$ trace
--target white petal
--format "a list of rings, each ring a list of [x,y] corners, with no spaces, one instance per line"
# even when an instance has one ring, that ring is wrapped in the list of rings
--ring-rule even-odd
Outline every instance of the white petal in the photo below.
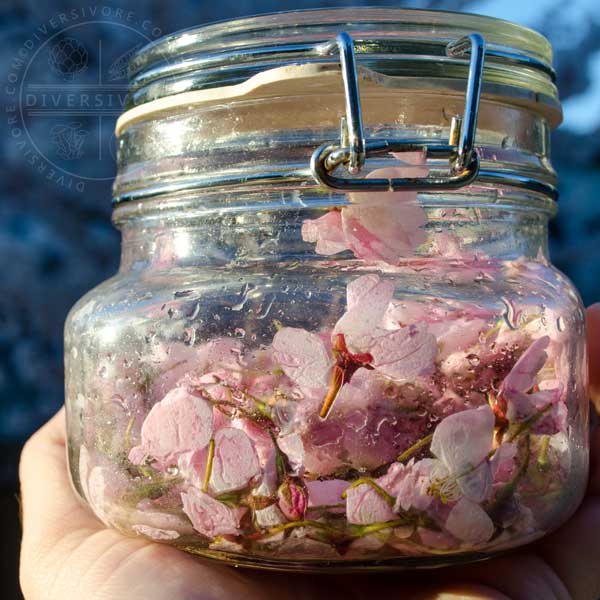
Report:
[[[348,285],[347,294],[348,310],[337,323],[332,334],[342,333],[350,349],[358,352],[367,351],[371,343],[373,333],[379,326],[392,298],[394,289],[393,283],[389,281],[381,281],[377,275],[363,275]]]
[[[453,475],[458,476],[465,474],[470,468],[477,467],[486,457],[492,446],[495,418],[490,406],[486,405],[478,408],[455,413],[443,419],[434,431],[431,447],[433,454],[442,461]]]
[[[332,365],[333,361],[323,342],[318,336],[303,329],[286,327],[281,329],[275,334],[272,345],[275,352],[274,357],[285,373],[289,377],[299,385],[304,387],[315,388],[327,385],[327,376]]]
[[[494,532],[494,526],[492,521],[485,511],[478,505],[465,498],[463,498],[453,507],[448,516],[446,523],[446,529],[457,538],[464,541],[472,543],[480,543],[487,542],[492,536]]]

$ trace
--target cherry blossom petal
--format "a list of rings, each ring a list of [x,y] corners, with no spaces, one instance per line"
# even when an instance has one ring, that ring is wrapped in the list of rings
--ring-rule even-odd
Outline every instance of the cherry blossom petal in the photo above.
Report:
[[[430,447],[433,454],[440,459],[454,476],[461,476],[474,467],[478,466],[486,457],[492,446],[495,419],[492,409],[486,405],[475,409],[466,410],[451,415],[442,420],[435,429]]]
[[[503,442],[496,450],[489,462],[491,471],[492,478],[495,483],[502,482],[508,482],[514,474],[518,452],[518,448],[515,443],[507,442]]]
[[[350,283],[347,288],[347,302],[348,310],[337,323],[333,331],[333,335],[340,333],[345,336],[345,340],[349,348],[354,351],[367,351],[372,341],[372,334],[379,326],[393,296],[394,287],[392,282],[387,280],[382,281],[377,275],[363,275]]]
[[[392,264],[397,262],[400,257],[408,255],[419,245],[426,241],[426,235],[421,227],[427,223],[427,214],[416,202],[417,193],[413,191],[370,193],[352,193],[348,195],[354,204],[342,210],[342,226],[348,245],[358,258],[375,261],[382,260]],[[398,166],[374,170],[366,176],[367,179],[382,178],[420,177],[426,175],[428,170],[422,166]],[[423,164],[424,158],[415,153],[407,153],[405,158]]]
[[[298,433],[292,433],[278,437],[278,445],[281,451],[285,453],[292,468],[295,473],[299,473],[303,468],[305,453],[304,445],[302,440],[302,436]]]
[[[195,488],[191,488],[186,492],[182,492],[181,497],[183,505],[183,510],[190,520],[195,530],[209,538],[213,538],[220,535],[235,534],[239,533],[240,521],[245,509],[232,509],[205,493]]]
[[[393,520],[396,516],[388,502],[376,491],[369,484],[362,484],[347,490],[346,507],[347,518],[348,522],[359,525],[365,525]]]
[[[315,250],[318,254],[325,255],[329,255],[338,253],[347,250],[348,246],[342,227],[342,218],[340,210],[330,210],[325,215],[313,220],[305,220],[302,225],[301,231],[302,239],[307,242],[316,243]]]
[[[215,448],[209,484],[209,489],[215,494],[220,494],[245,488],[251,480],[260,474],[261,470],[258,458],[252,441],[243,430],[232,428],[225,428],[218,431],[214,436]]]
[[[438,353],[438,345],[435,337],[429,333],[425,323],[419,323],[406,327],[374,337],[373,341],[368,350],[373,358],[373,366],[380,372],[392,379],[399,381],[413,378],[422,374],[430,372],[434,366],[434,361]]]
[[[412,255],[414,249],[426,241],[427,237],[422,228],[427,222],[427,214],[416,202],[416,194],[399,192],[394,199],[379,198],[369,203],[358,203],[344,208],[342,212],[342,227],[349,249],[353,251],[356,257],[368,261],[382,261],[395,265],[401,257]],[[382,170],[381,176],[386,177],[392,175],[388,169]]]
[[[547,360],[548,356],[546,350],[549,344],[550,340],[549,336],[542,336],[532,343],[522,355],[512,369],[503,382],[503,391],[508,392],[515,391],[526,392],[533,387],[538,373],[542,368]]]
[[[271,528],[286,522],[286,519],[282,512],[276,504],[273,504],[263,509],[257,510],[254,513],[254,517],[257,525],[263,529]]]
[[[185,388],[179,387],[173,389],[159,402],[152,407],[141,428],[141,447],[134,447],[129,454],[131,462],[139,463],[143,453],[163,463],[174,460],[182,453],[189,451],[202,449],[207,445],[212,433],[213,421],[212,408],[207,401],[193,394]]]
[[[171,540],[176,539],[181,536],[177,531],[173,530],[169,530],[163,529],[141,524],[131,526],[132,530],[139,534],[147,537],[153,540],[160,541]]]
[[[275,352],[275,359],[287,376],[302,387],[315,388],[327,385],[327,377],[333,364],[332,358],[328,352],[324,343],[318,336],[303,329],[297,328],[284,327],[275,334],[272,344]]]
[[[324,506],[333,506],[344,503],[343,494],[350,485],[346,480],[332,479],[330,480],[323,480],[309,481],[306,483],[308,492],[309,508]]]
[[[492,484],[493,480],[490,466],[487,461],[481,463],[472,470],[467,470],[466,474],[460,475],[457,479],[457,483],[461,491],[466,497],[475,502],[483,502],[490,494],[492,490]]]
[[[557,387],[552,389],[544,389],[533,393],[511,392],[506,394],[507,404],[506,416],[509,421],[517,423],[523,422],[546,409],[546,413],[531,424],[531,433],[554,434],[564,429],[566,425],[566,406],[560,400],[562,393],[562,385]]]
[[[406,511],[412,508],[421,511],[426,510],[430,505],[433,500],[433,496],[427,493],[431,484],[430,479],[433,467],[440,461],[429,459],[424,459],[417,462],[411,461],[405,466],[402,478],[394,484],[391,492],[396,498],[396,502],[394,508],[397,512]]]
[[[457,502],[450,512],[447,519],[445,527],[452,535],[461,540],[474,544],[487,542],[492,536],[494,532],[494,525],[492,521],[485,511],[477,504],[465,498]]]
[[[441,549],[449,549],[457,547],[458,543],[455,537],[444,531],[437,531],[423,527],[419,527],[417,530],[421,543],[430,548]]]

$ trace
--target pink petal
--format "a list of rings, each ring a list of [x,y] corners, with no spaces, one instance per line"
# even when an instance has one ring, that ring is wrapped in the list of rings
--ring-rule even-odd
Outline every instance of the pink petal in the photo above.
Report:
[[[518,449],[516,444],[509,442],[503,442],[496,450],[490,460],[491,475],[495,483],[500,482],[508,482],[514,474],[516,466],[516,460],[518,452]]]
[[[349,486],[349,483],[344,480],[334,479],[330,480],[319,480],[306,482],[308,493],[309,502],[308,506],[313,508],[320,506],[333,506],[344,502],[342,495]]]
[[[404,173],[406,173],[405,177],[422,177],[427,175],[429,170],[425,167],[426,161],[425,153],[422,151],[417,151],[415,152],[391,152],[390,154],[398,161],[403,164],[395,168],[401,168]]]
[[[423,527],[419,527],[417,531],[422,544],[430,548],[441,549],[449,549],[454,548],[458,545],[456,538],[443,531],[437,531]]]
[[[489,406],[485,405],[475,409],[466,410],[451,415],[443,419],[435,429],[430,447],[433,454],[444,463],[452,475],[457,476],[463,475],[470,469],[479,465],[486,457],[492,446],[495,420],[493,412]]]
[[[303,241],[316,243],[315,251],[319,254],[325,255],[329,255],[338,253],[348,249],[347,243],[342,228],[342,219],[340,210],[331,210],[321,217],[313,220],[305,220],[302,225],[301,233]]]
[[[468,498],[474,502],[482,502],[488,498],[492,490],[492,485],[493,481],[492,474],[488,461],[480,463],[473,471],[469,469],[465,474],[457,477],[457,483],[462,493]]]
[[[362,484],[347,490],[346,508],[347,518],[348,522],[360,525],[365,525],[393,520],[396,516],[388,502],[376,491],[369,484]]]
[[[401,257],[411,255],[416,247],[425,242],[427,237],[421,227],[427,223],[427,216],[424,210],[415,203],[416,193],[407,192],[398,194],[400,198],[391,199],[377,198],[376,202],[356,204],[344,208],[342,212],[342,227],[348,246],[358,258],[370,261],[384,261],[390,264],[396,264]]]
[[[487,542],[492,536],[494,532],[494,525],[492,521],[485,511],[478,505],[465,498],[463,498],[453,507],[448,516],[446,523],[446,529],[458,539],[475,544]]]
[[[522,355],[512,369],[505,379],[502,386],[503,390],[508,392],[513,391],[525,392],[533,387],[538,373],[544,365],[548,357],[546,350],[549,344],[550,340],[549,336],[542,336],[532,343]]]
[[[183,510],[190,519],[195,530],[209,538],[213,538],[217,536],[230,534],[235,535],[239,533],[240,521],[244,511],[237,509],[232,509],[205,493],[192,487],[189,491],[180,493],[183,505]]]
[[[207,445],[212,433],[213,419],[211,406],[207,401],[195,395],[185,388],[179,387],[172,390],[159,402],[152,407],[141,428],[141,447],[134,447],[130,453],[130,460],[139,462],[143,453],[163,463],[176,459],[182,453],[189,451],[202,449]]]
[[[488,328],[486,320],[480,319],[472,319],[460,318],[453,321],[440,322],[429,325],[429,330],[436,338],[441,349],[439,358],[444,359],[455,352],[463,351],[472,347],[478,343],[481,332]]]
[[[438,353],[438,345],[435,337],[429,333],[426,323],[419,323],[390,332],[379,330],[368,350],[373,358],[373,366],[380,372],[392,379],[399,380],[410,379],[422,374],[429,372],[433,369],[435,359]]]
[[[210,480],[209,489],[215,494],[220,494],[245,488],[252,479],[259,475],[261,471],[258,457],[251,440],[242,430],[233,428],[226,428],[218,431],[214,436],[215,448]]]
[[[563,415],[567,408],[559,401],[562,394],[562,384],[552,389],[542,389],[537,392],[527,394],[515,391],[506,391],[507,408],[506,415],[509,421],[518,423],[525,421],[549,406],[553,407],[533,424],[531,429],[532,433],[540,433],[553,434],[564,429],[565,425]]]
[[[347,300],[348,310],[337,323],[333,331],[333,335],[340,333],[344,334],[346,343],[351,350],[358,351],[366,351],[370,345],[373,332],[380,324],[387,309],[393,295],[394,287],[392,282],[387,280],[383,281],[376,275],[364,275],[351,282],[347,288]]]
[[[177,531],[173,530],[167,530],[145,525],[141,524],[137,525],[133,525],[132,530],[151,539],[158,541],[163,541],[176,539],[181,536]]]
[[[285,453],[292,468],[295,472],[299,472],[303,467],[305,452],[302,437],[299,433],[290,433],[292,434],[283,435],[278,437],[278,445],[281,451]]]
[[[438,461],[431,459],[424,459],[417,462],[411,461],[406,465],[401,479],[394,484],[391,492],[396,498],[396,503],[394,508],[397,512],[406,511],[413,508],[419,511],[427,510],[433,500],[433,496],[427,493],[431,484],[430,479],[432,469]]]
[[[318,336],[303,329],[297,328],[284,327],[275,334],[272,344],[274,351],[274,357],[285,373],[290,378],[302,387],[315,388],[327,385],[327,377],[333,363],[332,357],[328,353],[324,343]]]

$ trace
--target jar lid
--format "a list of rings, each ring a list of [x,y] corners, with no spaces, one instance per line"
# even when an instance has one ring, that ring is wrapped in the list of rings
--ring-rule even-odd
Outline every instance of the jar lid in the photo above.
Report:
[[[354,39],[357,63],[379,73],[396,76],[437,77],[466,79],[466,62],[464,58],[446,56],[447,44],[473,32],[480,33],[486,40],[486,63],[483,76],[484,82],[524,88],[541,95],[549,105],[557,104],[558,97],[552,65],[552,49],[546,38],[531,29],[500,19],[462,13],[406,9],[368,8],[334,9],[291,11],[221,22],[184,30],[161,38],[145,46],[133,58],[130,64],[131,81],[128,107],[186,91],[232,85],[248,79],[256,73],[287,64],[328,62],[329,58],[318,52],[319,46],[334,38],[343,29]]]
[[[295,11],[223,22],[178,32],[151,43],[134,56],[130,65],[131,81],[126,113],[117,122],[119,141],[119,174],[115,182],[116,202],[207,187],[271,184],[310,186],[340,191],[385,191],[404,188],[421,191],[452,190],[474,182],[517,187],[555,197],[555,174],[548,162],[545,126],[557,126],[562,116],[551,63],[552,51],[547,39],[531,30],[505,21],[469,14],[416,10],[359,8]],[[298,84],[312,90],[304,102],[327,102],[332,73],[344,84],[345,106],[340,142],[320,144],[303,166],[272,160],[266,165],[260,152],[236,168],[223,162],[218,170],[216,136],[199,141],[206,118],[193,121],[190,112],[199,107],[242,104],[299,93]],[[430,123],[412,122],[422,130],[411,137],[368,137],[362,120],[361,93],[364,84],[370,94],[375,86],[406,98],[438,94],[440,98],[462,97],[462,118],[451,104],[445,141],[431,131]],[[487,113],[509,107],[500,126],[491,128],[493,134],[501,135],[517,112],[530,114],[530,122],[519,126],[535,130],[536,144],[507,150],[508,162],[496,159],[495,169],[486,168],[480,159],[504,153],[487,151],[485,140],[474,150],[480,99],[487,103]],[[432,160],[429,178],[414,180],[381,180],[335,176],[334,171],[343,165],[352,176],[361,171],[366,159],[401,151],[421,150]],[[298,148],[314,144],[313,132],[331,128],[333,109],[325,120],[305,104],[304,113],[316,115],[312,125],[295,113],[293,124],[284,126],[288,139],[298,120]],[[243,141],[231,139],[221,147],[234,157]],[[278,122],[273,108],[261,134],[268,138],[268,127]],[[255,138],[261,133],[258,126],[251,142],[253,150],[270,145]],[[233,134],[244,131],[240,123],[228,122]],[[405,124],[410,112],[405,101]],[[329,98],[337,103],[334,90]]]

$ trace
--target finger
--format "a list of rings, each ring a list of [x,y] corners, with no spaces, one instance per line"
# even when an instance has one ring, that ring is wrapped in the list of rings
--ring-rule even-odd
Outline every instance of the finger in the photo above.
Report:
[[[19,472],[20,476],[24,530],[23,535],[23,545],[27,550],[29,545],[44,549],[53,545],[64,530],[67,523],[70,530],[79,529],[87,532],[101,529],[102,525],[87,511],[72,491],[67,469],[65,433],[65,416],[63,407],[55,416],[30,438],[22,452]]]
[[[596,303],[588,308],[586,313],[587,335],[587,339],[589,358],[590,396],[595,405],[597,410],[600,409],[600,303]]]
[[[565,583],[574,598],[579,599],[596,599],[600,594],[600,576],[597,570],[597,558],[600,554],[600,539],[597,533],[600,529],[600,430],[596,427],[591,436],[590,443],[590,476],[587,498],[572,519],[556,532],[541,542],[539,546],[544,557]],[[600,408],[600,304],[596,304],[588,308],[586,317],[591,399],[595,401],[596,409]]]
[[[19,470],[23,527],[23,533],[21,547],[21,583],[24,588],[31,587],[34,579],[44,570],[50,571],[54,568],[53,559],[59,553],[68,551],[69,547],[75,547],[91,532],[100,530],[102,526],[82,505],[72,491],[66,465],[65,424],[64,407],[27,441],[22,452]],[[74,533],[66,541],[64,538],[65,530]]]

